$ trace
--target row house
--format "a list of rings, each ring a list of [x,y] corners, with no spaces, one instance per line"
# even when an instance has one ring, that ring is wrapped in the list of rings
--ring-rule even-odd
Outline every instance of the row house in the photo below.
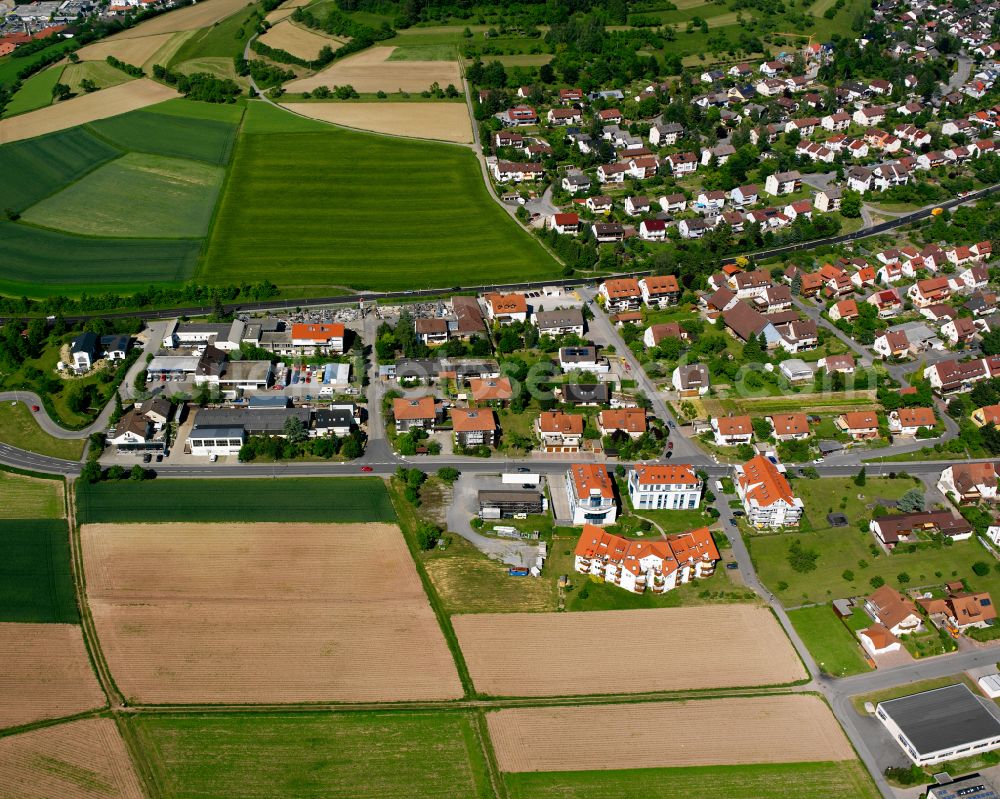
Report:
[[[511,182],[518,183],[537,180],[544,175],[544,169],[541,164],[533,163],[521,163],[498,160],[491,165],[494,178],[501,183],[507,183]]]
[[[738,495],[743,504],[747,519],[758,528],[768,527],[773,528],[798,525],[803,513],[804,502],[794,494],[784,474],[784,467],[759,454],[744,465],[735,467],[735,482]]]
[[[605,309],[610,313],[619,313],[625,311],[637,311],[642,305],[642,293],[638,281],[633,278],[621,278],[606,280],[599,286],[599,293],[604,299]]]
[[[985,358],[966,361],[950,360],[937,363],[924,370],[924,378],[929,380],[932,388],[939,394],[944,395],[968,391],[978,382],[1000,375],[1000,356],[990,356]]]
[[[835,155],[833,151],[824,145],[807,141],[800,141],[796,148],[796,156],[801,157],[806,157],[815,162],[830,163],[834,161]]]
[[[917,148],[930,144],[931,140],[930,133],[911,124],[900,124],[895,127],[894,132],[896,136],[911,146]]]
[[[647,588],[654,593],[664,593],[682,584],[712,575],[720,557],[709,530],[704,528],[667,537],[658,541],[635,541],[610,534],[593,525],[586,525],[574,550],[574,568],[579,573],[596,577],[630,592],[642,594]]]

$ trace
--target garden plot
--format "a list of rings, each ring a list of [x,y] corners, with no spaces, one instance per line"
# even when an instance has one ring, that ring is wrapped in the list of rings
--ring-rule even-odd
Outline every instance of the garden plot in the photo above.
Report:
[[[462,690],[451,656],[398,528],[390,525],[231,524],[209,525],[179,523],[155,525],[87,525],[81,531],[90,605],[109,665],[124,694],[149,702],[264,702],[445,700],[461,696]]]
[[[843,761],[855,760],[854,751],[827,706],[817,696],[800,694],[749,698],[732,698],[663,703],[511,709],[488,714],[487,721],[500,769],[506,772],[608,770],[690,766]]]
[[[0,651],[3,665],[0,669],[0,728],[18,726],[45,719],[68,716],[104,706],[105,699],[91,667],[79,626],[66,624],[2,623],[0,627]],[[5,783],[0,770],[0,796]],[[0,769],[4,760],[0,755]]]
[[[465,103],[332,103],[291,103],[283,105],[289,110],[308,117],[352,128],[400,136],[464,143],[472,142],[472,131]]]
[[[65,724],[47,727],[0,739],[0,796],[22,799],[50,799],[55,796],[64,799],[144,799],[145,794],[114,720],[101,718],[81,720]]]
[[[807,674],[785,635],[769,611],[756,605],[734,605],[583,613],[503,614],[458,615],[452,621],[474,683],[479,692],[496,696],[545,696],[635,693],[783,684],[805,679]]]
[[[358,92],[367,93],[380,91],[391,92],[419,92],[428,89],[435,81],[443,88],[450,84],[460,87],[461,79],[458,62],[454,61],[387,61],[395,47],[374,47],[337,61],[314,75],[292,81],[284,87],[290,92],[306,92],[322,86],[331,88],[335,86],[350,85]]]

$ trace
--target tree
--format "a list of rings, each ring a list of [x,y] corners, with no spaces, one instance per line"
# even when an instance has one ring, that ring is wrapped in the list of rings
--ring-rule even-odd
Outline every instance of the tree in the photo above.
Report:
[[[981,577],[987,575],[989,572],[989,566],[986,562],[980,561],[976,561],[972,566],[972,570],[976,575]]]
[[[51,91],[53,98],[59,101],[65,100],[72,96],[72,92],[71,87],[65,84],[56,82],[53,86]]]
[[[97,461],[92,460],[87,462],[81,470],[80,479],[86,483],[91,484],[99,482],[101,478],[101,468]]]
[[[862,199],[861,195],[855,191],[847,190],[843,192],[840,210],[841,214],[846,218],[857,218],[861,216]]]
[[[897,575],[897,580],[900,585],[903,585],[909,583],[911,579],[910,575],[906,572],[902,572]]]
[[[126,473],[124,468],[120,465],[113,465],[108,469],[107,476],[107,480],[115,480],[115,481],[124,479]]]
[[[415,533],[418,546],[423,550],[428,550],[433,549],[436,545],[441,533],[441,529],[432,523],[425,521],[418,521]]]
[[[141,481],[145,479],[146,473],[142,466],[136,463],[132,468],[129,476],[131,481]]]
[[[872,588],[877,589],[885,585],[885,581],[881,576],[876,576],[870,579],[870,584]]]
[[[443,467],[437,471],[437,477],[444,482],[448,484],[454,484],[460,476],[460,471],[452,467]]]
[[[355,459],[361,456],[363,452],[363,448],[361,442],[353,434],[344,439],[340,454],[347,459]]]
[[[855,485],[861,487],[865,485],[866,481],[866,469],[863,465],[861,469],[858,473],[853,480]]]
[[[792,569],[801,573],[806,573],[817,569],[816,565],[819,555],[817,551],[803,548],[799,539],[795,539],[789,547],[788,561]]]
[[[301,419],[295,416],[288,417],[283,426],[283,434],[288,441],[292,443],[298,443],[304,440],[308,435]]]
[[[919,512],[925,510],[925,497],[922,491],[917,488],[912,488],[905,492],[900,499],[897,504],[898,509],[905,513]]]

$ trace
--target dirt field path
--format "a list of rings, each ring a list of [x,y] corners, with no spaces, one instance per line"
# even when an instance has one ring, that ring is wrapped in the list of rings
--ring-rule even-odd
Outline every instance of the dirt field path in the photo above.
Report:
[[[824,701],[813,695],[784,695],[770,697],[713,699],[682,702],[502,710],[488,714],[487,721],[502,772],[624,769],[762,763],[855,760],[855,753]]]
[[[282,106],[301,115],[355,129],[402,136],[467,144],[472,143],[472,130],[465,104],[459,103],[287,103]]]
[[[376,46],[339,60],[317,73],[288,83],[285,87],[288,92],[298,92],[311,91],[319,86],[351,85],[358,92],[418,92],[428,89],[435,81],[443,88],[450,84],[461,87],[461,78],[458,61],[387,61],[395,47]]]
[[[458,615],[452,621],[474,682],[480,692],[495,696],[557,696],[665,691],[781,684],[805,679],[807,674],[785,634],[767,609],[753,605],[721,605],[689,608],[572,613]]]
[[[146,107],[178,96],[175,90],[148,79],[139,79],[130,82],[78,97],[38,110],[0,121],[0,144],[26,139],[79,125]]]
[[[145,794],[125,746],[113,720],[104,718],[82,720],[44,728],[0,739],[0,796],[22,799],[144,799]]]

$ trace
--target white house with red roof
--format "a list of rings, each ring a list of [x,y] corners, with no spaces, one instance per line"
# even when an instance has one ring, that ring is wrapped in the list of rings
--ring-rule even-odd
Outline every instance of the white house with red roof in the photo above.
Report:
[[[296,352],[306,355],[314,354],[343,353],[344,349],[345,325],[338,323],[324,323],[320,324],[298,323],[292,325],[291,338],[292,345]]]
[[[635,510],[652,509],[665,510],[696,509],[700,503],[703,483],[690,464],[640,464],[628,471],[627,480],[629,495]]]
[[[763,455],[759,455],[743,465],[735,467],[735,482],[738,495],[742,502],[749,521],[757,527],[774,527],[797,526],[801,518],[804,506],[803,501],[794,494],[784,474],[784,467],[772,461]]]
[[[613,482],[604,464],[573,464],[566,473],[565,484],[571,518],[574,525],[609,525],[616,521],[618,509],[616,502]]]

